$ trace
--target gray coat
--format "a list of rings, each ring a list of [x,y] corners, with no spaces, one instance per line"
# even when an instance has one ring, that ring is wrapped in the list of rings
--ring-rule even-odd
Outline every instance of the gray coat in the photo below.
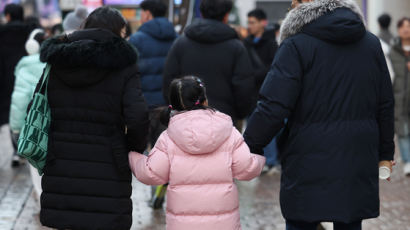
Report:
[[[398,136],[402,137],[410,135],[409,131],[410,109],[410,78],[409,71],[406,64],[408,62],[410,62],[410,56],[406,56],[403,49],[400,40],[397,43],[393,45],[390,55],[391,60],[395,74],[395,78],[393,86],[395,99],[395,130]]]

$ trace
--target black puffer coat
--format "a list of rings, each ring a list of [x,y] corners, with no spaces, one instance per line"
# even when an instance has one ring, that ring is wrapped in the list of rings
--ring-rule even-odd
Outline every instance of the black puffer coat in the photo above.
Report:
[[[254,105],[256,96],[254,89],[255,85],[251,63],[245,47],[238,38],[238,36],[234,29],[223,23],[215,20],[205,19],[198,19],[185,29],[185,34],[176,40],[168,55],[164,71],[164,84],[163,89],[166,100],[168,96],[168,89],[170,84],[173,79],[185,76],[192,75],[199,77],[204,81],[207,87],[207,94],[210,105],[215,108],[231,116],[234,120],[244,118],[249,115]]]
[[[56,37],[45,42],[41,51],[41,60],[52,65],[48,89],[48,94],[52,120],[50,131],[48,160],[42,182],[43,192],[41,196],[41,224],[60,229],[110,229],[117,230],[130,228],[132,223],[131,174],[128,164],[128,152],[132,150],[142,152],[146,146],[146,137],[148,130],[148,115],[146,103],[142,95],[136,63],[137,55],[133,48],[127,42],[108,31],[96,29],[78,31],[68,36]]]
[[[280,156],[283,169],[281,183],[280,201],[283,215],[287,220],[309,222],[332,221],[347,223],[379,216],[379,192],[378,163],[382,160],[392,160],[394,152],[394,101],[390,77],[379,39],[372,34],[366,31],[359,7],[352,0],[316,0],[311,3],[303,4],[290,12],[284,22],[281,33],[283,42],[279,48],[271,69],[261,89],[261,99],[249,122],[244,138],[253,152],[260,152],[282,128],[285,117],[290,119],[279,142],[281,147]]]

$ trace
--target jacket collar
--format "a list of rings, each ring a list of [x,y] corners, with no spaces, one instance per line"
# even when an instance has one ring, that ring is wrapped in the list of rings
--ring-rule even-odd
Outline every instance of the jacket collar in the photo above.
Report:
[[[327,13],[335,10],[339,8],[347,8],[351,10],[359,16],[363,23],[365,22],[362,12],[358,5],[352,0],[314,0],[313,2],[301,4],[297,7],[289,12],[283,22],[281,28],[280,33],[280,37],[279,42],[282,43],[286,39],[301,32],[304,26],[314,21]]]

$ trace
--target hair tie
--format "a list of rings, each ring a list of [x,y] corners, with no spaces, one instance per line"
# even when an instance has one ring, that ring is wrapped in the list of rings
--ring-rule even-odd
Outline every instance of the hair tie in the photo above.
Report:
[[[173,109],[172,105],[169,105],[169,109],[173,110]]]
[[[195,104],[195,106],[200,105],[200,100],[197,100]]]

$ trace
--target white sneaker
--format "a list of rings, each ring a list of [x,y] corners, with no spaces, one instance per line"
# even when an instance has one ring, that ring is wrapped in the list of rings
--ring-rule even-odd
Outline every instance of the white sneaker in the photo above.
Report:
[[[406,176],[410,176],[410,163],[405,163],[403,170],[405,175]]]

